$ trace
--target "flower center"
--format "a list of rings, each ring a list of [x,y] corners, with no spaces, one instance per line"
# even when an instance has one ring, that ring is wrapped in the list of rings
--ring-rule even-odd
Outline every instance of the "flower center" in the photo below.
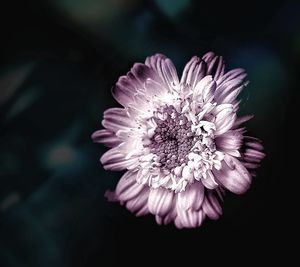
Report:
[[[153,114],[154,116],[148,121],[151,126],[146,130],[148,139],[145,137],[144,148],[149,152],[139,157],[140,167],[137,177],[137,181],[143,184],[147,184],[153,188],[162,187],[179,192],[185,190],[186,185],[194,182],[195,180],[206,179],[209,171],[214,167],[219,168],[224,155],[216,149],[214,138],[215,124],[209,121],[209,117],[203,114],[197,113],[193,110],[184,108],[184,102],[176,109],[173,105],[165,105],[156,110]]]
[[[196,141],[195,136],[191,129],[191,122],[187,121],[187,118],[183,115],[177,112],[174,107],[171,106],[164,109],[164,114],[166,114],[165,120],[154,118],[157,126],[151,139],[151,144],[149,145],[150,151],[158,156],[158,160],[162,167],[170,170],[187,162],[188,160],[187,156],[191,149],[194,145]]]

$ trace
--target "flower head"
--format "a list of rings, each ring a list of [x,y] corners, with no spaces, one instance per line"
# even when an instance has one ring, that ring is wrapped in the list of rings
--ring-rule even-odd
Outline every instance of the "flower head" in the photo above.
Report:
[[[246,74],[243,69],[236,69],[226,72],[223,59],[211,52],[200,58],[195,56],[186,64],[180,81],[172,61],[161,54],[148,57],[144,64],[136,63],[125,76],[121,76],[112,91],[113,97],[124,107],[105,110],[102,124],[105,129],[96,131],[92,136],[93,140],[111,147],[100,159],[105,169],[117,171],[126,170],[114,192],[107,192],[108,198],[126,205],[128,209],[137,215],[154,214],[159,225],[174,222],[177,228],[191,228],[200,226],[205,218],[218,219],[222,212],[220,204],[226,189],[237,194],[243,193],[249,188],[254,171],[264,156],[262,144],[258,139],[246,136],[241,124],[250,119],[251,115],[237,118],[239,102],[236,98],[246,84],[244,80]]]

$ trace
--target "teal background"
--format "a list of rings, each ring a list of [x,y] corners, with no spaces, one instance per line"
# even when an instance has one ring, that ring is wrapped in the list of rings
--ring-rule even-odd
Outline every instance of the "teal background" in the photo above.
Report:
[[[196,260],[199,264],[219,262],[236,262],[239,257],[246,259],[285,257],[281,250],[289,243],[282,242],[280,238],[289,238],[287,231],[293,218],[287,211],[287,200],[289,196],[288,178],[292,180],[297,176],[289,174],[291,167],[289,150],[294,147],[294,136],[298,136],[289,120],[296,111],[297,104],[294,95],[299,89],[300,37],[299,1],[246,1],[239,3],[184,0],[173,1],[169,0],[142,1],[132,0],[60,0],[20,1],[3,1],[0,10],[0,243],[0,267],[109,266],[131,263],[139,263],[138,256],[145,262],[156,264],[163,262],[173,265],[180,262],[186,266]],[[108,108],[117,105],[109,91],[119,76],[126,73],[134,62],[143,62],[146,56],[159,52],[171,58],[180,73],[188,60],[194,55],[202,55],[211,50],[225,57],[228,69],[241,67],[247,70],[250,83],[240,96],[242,100],[240,114],[254,114],[255,118],[247,124],[249,134],[262,138],[267,155],[249,192],[242,196],[227,194],[224,205],[224,216],[217,222],[207,220],[200,229],[177,231],[174,226],[165,227],[156,225],[152,216],[136,218],[123,207],[107,201],[104,197],[105,190],[114,188],[121,174],[104,171],[98,159],[107,148],[91,143],[90,134],[99,128],[103,111]]]

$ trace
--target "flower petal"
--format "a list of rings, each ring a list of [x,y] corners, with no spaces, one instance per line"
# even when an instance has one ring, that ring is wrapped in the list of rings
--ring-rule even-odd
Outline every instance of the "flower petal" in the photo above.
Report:
[[[136,180],[136,172],[127,171],[121,178],[118,183],[116,189],[115,193],[118,198],[120,202],[126,202],[132,199],[137,197],[143,190],[145,186],[137,183]]]
[[[250,142],[246,142],[245,145],[253,149],[255,149],[259,151],[263,150],[263,147],[261,143],[256,141],[252,141]]]
[[[139,210],[136,214],[137,217],[142,216],[149,214],[149,212],[148,205],[146,205],[142,207],[141,210]]]
[[[112,94],[115,99],[122,105],[125,107],[127,106],[134,101],[133,97],[137,90],[135,82],[130,80],[127,76],[121,76],[116,84],[112,89]]]
[[[100,159],[100,160],[103,165],[104,169],[109,170],[120,171],[131,167],[136,165],[139,159],[135,158],[126,159],[124,155],[120,153],[118,147],[115,147],[105,152]]]
[[[215,139],[215,143],[218,150],[226,152],[229,151],[234,151],[240,149],[240,148],[242,144],[243,135],[238,131],[236,131],[232,130],[225,133],[216,137]]]
[[[262,152],[255,149],[249,148],[247,148],[243,154],[244,159],[247,161],[251,162],[255,162],[259,163],[265,156],[265,153]]]
[[[143,190],[134,198],[130,199],[126,204],[126,208],[132,212],[132,213],[136,213],[140,215],[144,215],[146,214],[145,211],[142,210],[146,209],[148,212],[148,205],[147,205],[149,194],[150,191],[148,187],[144,186]]]
[[[172,206],[169,211],[165,216],[166,217],[161,217],[162,219],[162,223],[165,224],[165,225],[170,223],[175,220],[176,216],[177,216],[176,207],[177,198],[175,197],[174,197],[172,202]]]
[[[201,179],[202,184],[206,187],[206,188],[211,190],[216,188],[218,187],[218,183],[216,183],[213,173],[209,170],[206,172],[207,176],[206,179]]]
[[[178,214],[175,220],[175,223],[176,227],[181,228],[192,228],[199,227],[202,223],[205,217],[205,215],[202,209],[195,211],[190,209],[186,210],[180,209],[177,205],[177,214]]]
[[[206,196],[203,203],[203,212],[211,219],[215,220],[219,218],[222,213],[222,209],[220,204],[217,198],[213,192],[214,191],[209,191]]]
[[[131,71],[126,75],[129,75],[131,79],[136,81],[137,85],[137,89],[143,91],[144,84],[147,79],[159,80],[159,78],[152,68],[146,65],[141,63],[135,63],[131,69]]]
[[[225,187],[232,192],[237,194],[241,194],[245,192],[250,187],[251,181],[251,176],[248,171],[245,167],[240,161],[233,157],[229,155],[226,155],[227,161],[231,161],[228,167],[228,163],[226,161],[222,161],[222,166],[221,170],[219,170],[213,169],[213,173],[219,182]]]
[[[217,87],[215,93],[215,99],[219,104],[222,103],[232,103],[243,88],[248,82],[246,81],[245,83],[244,79],[246,75],[244,72],[239,69],[237,71],[233,71],[232,73],[233,75],[229,74],[228,77],[226,75],[228,74],[226,74],[217,81]],[[224,78],[225,75],[228,78]]]
[[[234,123],[236,118],[236,114],[233,110],[233,109],[232,105],[224,104],[220,104],[222,105],[217,106],[215,110],[216,114],[215,121],[216,130],[214,134],[217,136],[222,134],[228,131],[232,127]]]
[[[227,93],[229,94],[224,95],[222,99],[220,97],[218,100],[220,104],[220,102],[225,103],[234,103],[234,102],[239,94],[242,90],[244,87],[244,85],[242,85],[235,89],[230,92]]]
[[[246,136],[244,137],[245,141],[245,145],[244,143],[245,148],[243,153],[242,154],[243,160],[247,163],[249,163],[245,166],[250,169],[254,169],[254,166],[259,164],[261,160],[265,157],[265,153],[263,151],[262,153],[263,147],[260,140],[256,138],[248,136]],[[249,164],[249,168],[248,166]]]
[[[199,81],[205,76],[206,70],[206,66],[205,62],[198,57],[196,56],[195,56],[191,58],[191,59],[186,65],[183,71],[182,77],[180,81],[180,84],[185,85],[190,85],[192,89],[193,88],[194,88]]]
[[[181,222],[181,220],[179,216],[178,215],[175,219],[174,223],[176,227],[176,228],[181,229],[183,228],[183,226]]]
[[[170,59],[161,54],[156,54],[154,55],[146,58],[145,64],[155,71],[162,80],[165,86],[161,86],[161,91],[168,90],[172,90],[177,88],[179,84],[178,76],[177,73],[176,69],[174,65]]]
[[[147,79],[153,79],[155,80],[159,78],[152,69],[145,65],[137,62],[127,74],[126,76],[121,76],[116,84],[112,89],[112,93],[114,97],[119,103],[125,107],[129,107],[129,104],[134,103],[134,97],[137,92],[144,91],[144,84]]]
[[[121,142],[117,136],[112,132],[105,129],[100,129],[102,130],[95,131],[92,135],[91,137],[95,143],[102,143],[109,147],[113,147],[119,145]]]
[[[221,56],[217,56],[216,54],[212,52],[207,52],[202,58],[206,63],[207,64],[207,68],[206,75],[212,75],[215,81],[217,81],[224,73],[225,65],[222,57]]]
[[[240,68],[239,68],[228,71],[226,74],[225,74],[220,77],[217,81],[217,84],[220,85],[227,82],[231,80],[237,79],[241,81],[247,76],[247,75],[244,69]]]
[[[204,102],[209,102],[213,99],[215,90],[216,88],[216,84],[211,75],[207,75],[209,76],[206,76],[198,82],[194,89],[194,97],[197,99],[200,95]]]
[[[102,125],[109,130],[115,133],[119,130],[125,130],[129,128],[129,127],[133,127],[136,126],[135,121],[130,118],[129,117],[126,112],[125,109],[121,108],[108,108],[104,113],[104,118],[102,122]]]
[[[148,207],[150,212],[155,215],[164,216],[167,214],[172,206],[172,204],[174,193],[166,189],[160,188],[156,188],[158,189],[151,189],[150,192],[148,200]]]
[[[244,115],[246,116],[242,116],[238,118],[237,118],[233,126],[233,128],[237,128],[242,124],[251,119],[255,116],[251,115]]]
[[[260,165],[256,163],[247,162],[243,162],[243,164],[246,168],[250,170],[253,169],[257,169]]]
[[[185,191],[178,193],[178,197],[177,204],[179,208],[185,210],[189,209],[198,210],[201,208],[204,197],[204,188],[202,183],[200,182],[195,182],[195,183],[188,187]]]
[[[158,82],[151,79],[147,79],[145,83],[145,87],[147,95],[151,96],[160,95],[162,92],[162,84]]]

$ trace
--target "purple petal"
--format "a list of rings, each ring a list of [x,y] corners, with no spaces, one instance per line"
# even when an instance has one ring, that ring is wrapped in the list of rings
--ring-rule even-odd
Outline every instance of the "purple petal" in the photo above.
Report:
[[[198,82],[194,89],[194,95],[196,98],[199,94],[200,97],[201,95],[204,102],[210,102],[214,96],[214,93],[216,88],[216,84],[214,80],[213,81],[212,76],[208,75],[210,76],[206,76]]]
[[[130,199],[126,204],[126,208],[132,212],[133,213],[137,213],[141,215],[141,212],[143,215],[146,213],[141,211],[143,211],[145,209],[149,210],[148,209],[147,202],[148,202],[149,192],[150,191],[148,187],[144,186],[143,190],[134,198]]]
[[[155,215],[164,216],[167,214],[172,206],[172,204],[174,193],[166,189],[160,188],[156,188],[158,189],[151,189],[150,192],[148,200],[148,207],[150,212]]]
[[[217,220],[222,214],[222,208],[217,198],[212,191],[210,191],[205,198],[203,204],[203,211],[210,219]]]
[[[136,81],[137,87],[137,89],[139,89],[143,88],[145,81],[148,79],[158,80],[159,82],[159,78],[157,75],[154,71],[154,70],[144,64],[140,63],[135,63],[132,68],[130,72],[126,75],[131,75],[132,72],[132,74],[131,79]]]
[[[115,147],[105,152],[100,159],[101,163],[102,163],[105,170],[109,170],[120,171],[131,167],[136,165],[138,161],[138,159],[137,158],[125,159],[125,156],[119,152],[118,147]]]
[[[228,131],[233,125],[235,121],[236,117],[236,115],[234,111],[233,110],[232,106],[225,104],[223,104],[218,106],[217,105],[215,122],[216,127],[215,136],[220,135]]]
[[[261,140],[255,137],[249,136],[245,136],[245,141],[255,141],[261,143]]]
[[[256,163],[260,163],[261,161],[261,159],[259,158],[254,157],[250,157],[244,154],[243,155],[243,160],[246,162]]]
[[[251,176],[248,171],[242,163],[234,157],[227,155],[227,157],[230,161],[230,168],[223,160],[221,170],[218,170],[214,169],[213,172],[218,181],[225,187],[232,192],[237,194],[241,194],[245,192],[250,186],[251,182]]]
[[[257,169],[260,165],[255,163],[245,162],[243,162],[243,165],[248,169]]]
[[[179,193],[178,194],[177,204],[179,208],[185,210],[189,209],[198,210],[201,208],[204,197],[204,188],[202,183],[200,182],[196,182],[193,184],[184,191]]]
[[[243,80],[235,79],[223,83],[217,86],[217,88],[215,92],[215,99],[217,102],[218,103],[225,103],[224,100],[225,98],[235,90],[239,90],[233,94],[238,94],[242,89],[244,85]]]
[[[127,106],[134,101],[133,97],[136,92],[136,84],[132,81],[126,76],[121,76],[116,84],[112,89],[112,94],[115,99],[122,105],[125,107]]]
[[[171,90],[177,87],[179,83],[177,72],[175,67],[171,60],[161,54],[156,54],[154,55],[146,58],[145,65],[149,66],[150,68],[156,72],[163,82],[164,84],[165,85],[161,87],[161,90],[167,89]]]
[[[155,215],[156,222],[159,226],[160,225],[163,223],[163,218],[161,216],[157,215]]]
[[[221,103],[233,103],[236,99],[237,97],[244,87],[244,85],[241,86],[233,90],[226,95],[223,96],[223,99],[221,98],[218,99],[218,102]]]
[[[218,184],[214,181],[216,180],[213,174],[209,169],[207,172],[207,178],[205,179],[201,179],[202,184],[206,187],[206,188],[211,190],[216,188],[217,186],[218,188]]]
[[[198,57],[195,56],[191,58],[191,59],[186,65],[183,71],[182,77],[180,83],[180,84],[185,85],[190,85],[192,89],[193,88],[194,88],[199,81],[205,76],[206,72],[206,65],[204,61],[203,61]]]
[[[234,156],[232,157],[240,158],[241,156],[241,152],[240,154],[239,150],[226,150],[228,151],[223,151],[225,152],[229,155]]]
[[[136,180],[136,173],[129,171],[127,171],[121,178],[118,183],[115,192],[120,202],[126,202],[137,197],[143,190],[145,186],[137,183]]]
[[[146,205],[142,207],[141,210],[139,210],[136,214],[137,217],[142,216],[149,214],[149,212],[148,205]]]
[[[217,80],[217,84],[220,85],[223,83],[225,83],[231,80],[237,79],[241,81],[244,80],[244,79],[247,75],[244,69],[238,68],[230,71],[225,74]]]
[[[251,115],[247,115],[245,116],[244,116],[237,118],[233,126],[233,128],[237,128],[238,127],[242,124],[251,119],[255,116]]]
[[[91,137],[95,143],[102,143],[109,147],[113,147],[119,145],[121,142],[117,136],[112,132],[109,131],[105,129],[100,129],[102,130],[95,131],[92,135]]]
[[[242,139],[243,137],[242,134],[238,131],[231,130],[233,131],[228,131],[225,133],[216,137],[215,139],[215,143],[218,150],[226,152],[231,152],[240,149],[240,148],[242,144]]]
[[[183,226],[181,222],[181,220],[179,216],[178,215],[175,219],[174,223],[176,227],[176,228],[181,229],[183,228]]]
[[[102,164],[105,164],[117,161],[125,158],[124,155],[120,154],[120,153],[117,147],[115,147],[105,152],[102,156],[100,160]]]
[[[165,80],[167,83],[171,88],[176,87],[179,83],[177,72],[175,67],[171,60],[167,58],[167,60],[166,58],[163,65],[162,63],[162,72],[164,76]]]
[[[207,64],[207,68],[206,75],[212,75],[215,81],[217,81],[224,73],[225,65],[222,57],[216,55],[212,52],[207,52],[202,58],[206,63]]]
[[[167,214],[163,217],[163,216],[156,215],[156,220],[158,224],[165,224],[165,225],[170,223],[175,220],[176,216],[177,216],[176,205],[177,200],[176,195],[173,199],[171,208],[170,209]]]
[[[218,196],[221,201],[224,201],[225,191],[226,190],[222,187],[217,187],[219,188],[216,188],[215,192],[216,192]]]
[[[162,84],[158,82],[151,79],[147,79],[145,83],[145,87],[147,95],[152,96],[156,95],[160,95],[162,92]]]
[[[245,145],[256,150],[260,150],[259,151],[263,150],[263,147],[261,143],[254,141],[250,142],[246,142]]]
[[[155,72],[152,69],[145,65],[140,63],[135,63],[130,72],[128,72],[126,76],[121,76],[116,84],[112,89],[112,93],[114,97],[119,103],[125,107],[134,102],[134,95],[139,91],[144,91],[144,84],[147,79],[159,80],[159,78]]]
[[[223,59],[224,58],[220,57],[218,63],[218,65],[217,65],[215,73],[214,78],[216,81],[221,77],[223,76],[225,68],[225,64]]]
[[[105,194],[104,195],[108,200],[110,202],[118,202],[119,200],[115,192],[114,191],[106,190]]]
[[[258,163],[260,161],[265,157],[265,153],[262,152],[254,149],[248,148],[248,150],[247,148],[243,154],[245,158],[249,158],[253,160],[254,160],[255,163],[257,159]]]
[[[209,52],[208,52],[205,54],[204,55],[202,58],[205,62],[210,63],[215,57],[215,53],[211,51]]]
[[[180,209],[177,205],[177,218],[175,219],[175,223],[176,227],[181,228],[192,228],[199,227],[202,223],[205,217],[205,215],[202,209],[196,211],[189,209],[190,210],[186,210]]]
[[[176,207],[176,201],[173,201],[173,203],[172,207],[165,217],[164,216],[163,222],[165,225],[170,223],[175,220],[176,216],[177,216]]]
[[[207,84],[207,86],[205,86],[202,93],[203,93],[203,98],[204,102],[209,102],[213,99],[215,90],[216,90],[216,85],[215,81],[210,82],[212,83]]]
[[[117,132],[119,130],[125,130],[129,128],[129,127],[133,127],[136,126],[134,121],[130,118],[129,117],[126,112],[123,108],[108,108],[104,113],[104,118],[102,122],[102,125],[109,130],[113,132]]]

